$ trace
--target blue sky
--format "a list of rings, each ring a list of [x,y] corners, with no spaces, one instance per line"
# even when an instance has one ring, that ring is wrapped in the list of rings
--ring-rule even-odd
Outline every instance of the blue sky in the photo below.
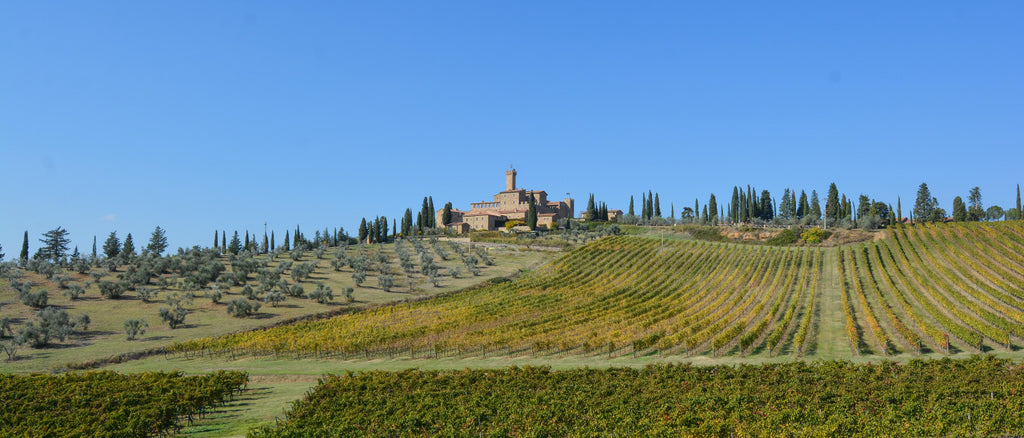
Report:
[[[785,187],[825,192],[831,181],[853,198],[862,193],[893,204],[902,195],[906,212],[920,183],[927,182],[944,208],[979,185],[986,205],[1012,205],[1024,160],[1024,3],[919,1],[824,4],[785,2],[649,2],[627,5],[621,2],[317,2],[190,1],[168,2],[40,2],[0,2],[0,178],[0,240],[8,259],[17,255],[25,229],[34,252],[42,232],[63,225],[83,252],[114,229],[144,242],[157,224],[166,229],[172,247],[210,244],[214,229],[262,231],[264,221],[280,235],[299,224],[307,231],[340,226],[354,231],[363,215],[396,217],[431,194],[438,208],[447,200],[462,208],[502,190],[508,165],[518,168],[520,185],[559,197],[568,191],[582,205],[590,192],[613,208],[625,209],[630,195],[656,190],[665,209],[706,201],[710,192],[727,199],[733,185],[752,184],[779,197]]]

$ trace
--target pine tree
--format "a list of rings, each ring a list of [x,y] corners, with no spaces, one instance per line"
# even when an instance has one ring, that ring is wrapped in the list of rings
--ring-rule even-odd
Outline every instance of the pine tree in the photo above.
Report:
[[[809,214],[811,209],[808,200],[806,192],[802,189],[797,211],[797,218],[800,219]]]
[[[136,254],[131,233],[128,233],[123,243],[120,254],[120,258],[125,261],[130,261],[134,258]]]
[[[234,231],[233,236],[230,242],[226,247],[226,251],[231,254],[237,255],[241,251],[242,247],[241,241],[237,231]]]
[[[121,251],[121,244],[116,234],[116,231],[112,231],[106,240],[103,246],[103,250],[106,257],[110,259],[117,258]]]
[[[922,183],[919,187],[913,212],[915,219],[921,221],[928,220],[936,206],[932,202],[933,198],[926,183]]]
[[[146,250],[158,256],[166,250],[168,244],[165,231],[159,226],[157,226],[151,235],[150,241]]]
[[[653,216],[656,217],[660,218],[661,216],[660,202],[659,195],[655,193],[654,197],[653,208]]]
[[[29,256],[28,232],[25,230],[24,235],[23,243],[20,255],[20,260],[23,262],[27,261]]]
[[[631,216],[635,216],[634,207],[634,198],[631,194],[630,198],[628,211],[628,215]]]
[[[980,193],[980,188],[976,186],[970,190],[968,204],[969,202],[968,216],[971,221],[980,221],[986,217],[985,210],[982,204],[982,196]]]
[[[812,190],[811,199],[809,206],[809,214],[813,219],[820,220],[822,216],[821,204],[816,190]]]
[[[58,227],[45,233],[40,241],[43,245],[39,250],[39,256],[50,261],[55,264],[63,264],[70,241],[67,230],[59,226]]]

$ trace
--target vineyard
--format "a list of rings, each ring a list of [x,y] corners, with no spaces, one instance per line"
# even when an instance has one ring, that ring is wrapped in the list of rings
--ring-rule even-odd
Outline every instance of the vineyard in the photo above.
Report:
[[[191,422],[206,415],[216,407],[244,389],[248,377],[245,373],[219,371],[205,376],[183,376],[179,373],[146,373],[126,375],[109,372],[55,375],[22,375],[0,374],[0,392],[4,398],[4,409],[0,410],[0,436],[51,436],[55,437],[96,436],[141,437],[177,430],[181,421]]]
[[[284,423],[250,431],[252,437],[315,436],[833,436],[989,436],[1018,434],[1024,426],[1024,369],[1008,361],[979,356],[966,361],[940,360],[856,365],[838,361],[797,362],[735,367],[695,367],[688,365],[654,365],[639,369],[580,369],[556,372],[546,368],[511,368],[495,370],[372,372],[327,377],[303,400],[295,402]]]
[[[171,351],[243,354],[291,354],[340,355],[348,357],[455,356],[527,353],[537,355],[562,354],[592,355],[659,354],[743,355],[758,351],[777,355],[785,350],[798,356],[812,337],[814,295],[821,272],[823,251],[816,248],[782,248],[617,236],[591,243],[540,269],[518,279],[417,303],[388,306],[337,318],[174,344]]]
[[[900,227],[890,231],[886,239],[840,248],[838,258],[848,336],[855,353],[891,354],[895,351],[949,353],[953,350],[975,353],[988,350],[1007,351],[1020,347],[1024,328],[1024,228],[1017,221],[993,224],[965,223]]]

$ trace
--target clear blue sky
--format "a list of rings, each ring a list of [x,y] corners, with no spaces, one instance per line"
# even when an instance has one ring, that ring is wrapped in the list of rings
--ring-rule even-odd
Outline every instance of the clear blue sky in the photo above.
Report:
[[[919,184],[926,181],[947,211],[954,197],[980,185],[985,205],[1012,205],[1016,184],[1024,182],[1024,3],[941,1],[807,3],[779,2],[422,2],[256,2],[252,1],[96,2],[0,2],[0,178],[0,240],[8,259],[17,255],[26,229],[34,253],[42,232],[63,225],[83,252],[114,229],[143,243],[157,224],[167,230],[171,247],[211,244],[214,229],[262,231],[264,222],[281,237],[298,223],[307,231],[340,225],[353,232],[364,215],[396,217],[431,194],[438,209],[447,200],[464,209],[502,189],[509,164],[518,168],[520,185],[559,197],[570,191],[580,205],[591,192],[614,208],[626,209],[630,194],[658,191],[664,211],[715,195],[727,199],[733,185],[752,184],[779,197],[785,187],[825,192],[831,181],[853,198],[862,193],[893,204],[900,195],[907,212]]]

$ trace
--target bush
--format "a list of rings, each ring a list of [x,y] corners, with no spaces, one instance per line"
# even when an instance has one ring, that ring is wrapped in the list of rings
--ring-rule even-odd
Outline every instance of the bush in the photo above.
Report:
[[[179,305],[175,305],[173,308],[161,307],[159,312],[162,320],[167,323],[172,330],[179,326],[183,325],[188,312],[185,308]]]
[[[299,298],[303,297],[305,293],[303,288],[302,286],[298,284],[293,284],[289,290],[289,295],[293,297]]]
[[[36,308],[43,308],[47,306],[48,300],[48,293],[46,289],[41,289],[35,293],[23,290],[20,294],[20,298],[23,304]]]
[[[772,237],[765,242],[769,245],[782,246],[791,245],[797,243],[800,237],[793,231],[789,229],[786,229]]]
[[[139,299],[147,303],[152,299],[156,297],[157,291],[149,287],[142,286],[135,288]]]
[[[210,291],[205,294],[206,298],[209,298],[213,304],[218,304],[223,297],[222,291],[214,289]]]
[[[67,297],[71,300],[75,300],[85,293],[88,287],[88,283],[84,286],[78,283],[73,283],[64,291],[63,295]]]
[[[109,299],[118,299],[122,297],[125,291],[125,289],[121,283],[108,281],[100,281],[98,285],[101,295]]]
[[[351,287],[346,287],[343,292],[343,294],[346,300],[346,302],[351,303],[355,301],[353,293],[354,291],[355,290]]]
[[[321,304],[325,304],[333,300],[333,293],[331,288],[321,283],[318,283],[316,289],[308,293],[308,297],[316,301]]]
[[[814,227],[803,231],[800,236],[803,241],[808,244],[818,244],[828,238],[831,234],[831,233],[821,229],[822,228]]]
[[[133,319],[129,319],[124,322],[124,328],[127,336],[127,340],[135,340],[139,336],[145,334],[148,324],[145,319],[139,320]]]
[[[256,314],[261,306],[259,302],[249,300],[242,298],[234,298],[227,304],[227,312],[230,316],[241,318],[250,316]]]
[[[264,301],[271,304],[275,308],[279,303],[285,301],[286,296],[283,292],[277,291],[271,291],[264,297]]]

